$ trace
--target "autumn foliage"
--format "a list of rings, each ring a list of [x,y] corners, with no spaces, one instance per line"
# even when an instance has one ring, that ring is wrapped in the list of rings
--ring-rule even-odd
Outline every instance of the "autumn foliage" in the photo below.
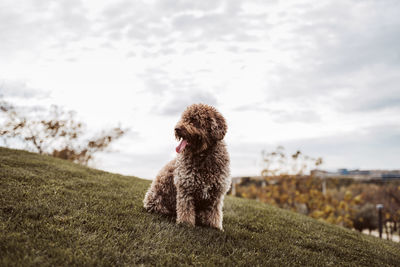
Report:
[[[246,186],[239,184],[236,188],[237,196],[256,199],[266,203],[308,215],[314,218],[323,220],[332,223],[347,227],[353,227],[353,223],[352,219],[356,213],[357,207],[362,203],[362,196],[358,195],[354,196],[352,192],[348,190],[344,192],[340,191],[322,193],[322,181],[311,176],[307,176],[281,175],[283,176],[265,177],[263,181],[264,186],[257,186],[256,183],[251,183]]]
[[[313,158],[304,156],[299,150],[288,158],[282,147],[278,147],[275,151],[268,153],[263,152],[263,157],[266,164],[261,177],[253,178],[243,178],[235,187],[236,196],[253,199],[304,214],[320,220],[350,228],[354,228],[360,231],[365,229],[374,230],[378,227],[376,204],[384,204],[384,223],[386,231],[389,237],[397,230],[400,220],[400,182],[392,182],[370,183],[356,182],[352,179],[334,178],[321,179],[305,173],[306,171],[319,166],[322,162],[321,158]]]

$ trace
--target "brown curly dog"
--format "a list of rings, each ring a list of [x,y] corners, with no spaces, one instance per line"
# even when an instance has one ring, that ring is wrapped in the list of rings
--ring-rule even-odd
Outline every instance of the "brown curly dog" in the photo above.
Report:
[[[231,181],[229,167],[229,156],[223,139],[227,131],[227,127],[224,117],[213,107],[203,104],[195,104],[188,107],[183,113],[181,119],[175,127],[175,137],[181,141],[176,150],[178,154],[176,158],[167,164],[159,173],[153,181],[144,198],[144,206],[147,211],[176,216],[177,223],[186,223],[193,226],[197,224],[213,227],[222,230],[222,211],[224,196],[230,187]]]

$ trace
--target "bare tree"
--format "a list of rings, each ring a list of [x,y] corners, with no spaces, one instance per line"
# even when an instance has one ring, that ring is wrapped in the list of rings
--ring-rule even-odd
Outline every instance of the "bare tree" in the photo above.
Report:
[[[323,164],[323,159],[319,157],[320,158],[314,158],[303,154],[299,149],[293,154],[289,156],[286,155],[285,150],[283,146],[278,146],[274,151],[270,152],[262,151],[262,159],[264,163],[264,168],[262,171],[262,176],[270,176],[289,175],[289,174],[296,175],[303,175],[307,172],[311,170],[311,168],[317,167]]]
[[[76,162],[82,164],[87,165],[95,153],[105,150],[111,143],[124,135],[126,131],[119,127],[103,131],[89,138],[85,138],[85,125],[81,122],[76,121],[74,111],[66,112],[56,106],[51,106],[47,115],[39,114],[32,115],[23,110],[19,110],[9,103],[1,99],[0,104],[0,114],[3,115],[3,121],[0,125],[0,137],[4,140],[16,139],[20,142],[25,144],[26,149],[41,154],[46,154]]]

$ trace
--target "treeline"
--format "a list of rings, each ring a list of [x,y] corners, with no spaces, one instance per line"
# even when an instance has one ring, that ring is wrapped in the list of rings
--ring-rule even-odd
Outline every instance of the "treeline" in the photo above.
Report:
[[[336,178],[322,179],[308,175],[304,175],[304,170],[318,165],[323,159],[313,159],[305,156],[299,151],[287,158],[282,147],[278,147],[277,151],[262,154],[267,160],[267,167],[273,166],[273,171],[266,169],[262,170],[264,175],[259,178],[245,178],[235,185],[235,196],[253,199],[304,214],[320,220],[350,228],[354,228],[360,231],[367,229],[371,231],[378,228],[378,214],[376,208],[376,204],[384,204],[383,217],[386,235],[390,238],[399,230],[400,216],[400,181],[395,181],[375,184],[356,182],[351,179],[344,179]],[[286,168],[278,169],[276,165],[270,163],[280,159],[282,165]],[[288,163],[289,159],[296,166],[284,165],[284,162]],[[287,172],[296,168],[302,172],[294,173]]]

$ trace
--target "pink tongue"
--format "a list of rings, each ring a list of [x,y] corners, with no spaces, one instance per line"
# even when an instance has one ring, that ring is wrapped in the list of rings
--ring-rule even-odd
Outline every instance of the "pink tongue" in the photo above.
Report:
[[[177,153],[181,153],[184,149],[187,144],[187,141],[183,139],[180,144],[176,147],[176,151]]]

